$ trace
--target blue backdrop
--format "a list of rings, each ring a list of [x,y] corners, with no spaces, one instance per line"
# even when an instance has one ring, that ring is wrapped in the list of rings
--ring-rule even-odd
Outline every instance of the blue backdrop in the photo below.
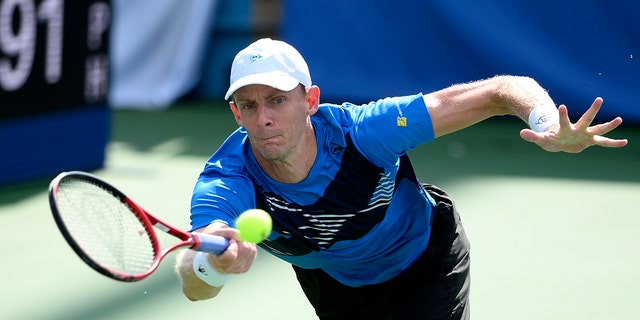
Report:
[[[308,61],[314,83],[320,86],[323,100],[329,102],[364,102],[381,97],[433,91],[454,83],[466,82],[499,74],[527,75],[535,78],[547,89],[558,104],[567,104],[573,115],[583,112],[598,95],[606,100],[600,118],[622,115],[627,122],[640,123],[640,1],[630,0],[520,0],[470,0],[466,1],[434,0],[419,1],[411,0],[380,1],[376,0],[290,0],[285,2],[283,38],[298,48]]]

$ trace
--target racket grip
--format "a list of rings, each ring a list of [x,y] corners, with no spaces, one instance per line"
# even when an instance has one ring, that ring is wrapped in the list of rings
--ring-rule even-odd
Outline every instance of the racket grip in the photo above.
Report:
[[[194,250],[206,252],[218,255],[222,254],[229,246],[229,239],[219,236],[201,233],[191,233],[194,239],[196,244],[191,248]]]

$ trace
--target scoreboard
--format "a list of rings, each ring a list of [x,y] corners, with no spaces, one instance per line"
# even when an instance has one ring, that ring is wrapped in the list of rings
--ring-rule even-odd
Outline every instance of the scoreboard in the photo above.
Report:
[[[108,2],[102,1],[60,0],[0,0],[0,103],[0,117],[4,118],[31,114],[106,101],[108,86],[108,29],[110,25],[110,7]]]
[[[109,114],[107,101],[109,85],[109,34],[112,18],[111,2],[106,0],[0,0],[0,153],[0,185],[25,179],[44,178],[61,170],[80,169],[86,170],[100,167],[104,159],[104,149],[108,138]],[[42,168],[44,159],[47,168]]]

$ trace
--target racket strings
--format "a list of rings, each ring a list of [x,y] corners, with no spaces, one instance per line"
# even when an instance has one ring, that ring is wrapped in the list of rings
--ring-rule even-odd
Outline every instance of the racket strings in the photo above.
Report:
[[[120,198],[102,187],[89,181],[78,179],[68,179],[60,182],[57,192],[57,200],[60,214],[69,233],[85,253],[89,259],[107,269],[126,274],[137,274],[147,271],[152,265],[157,255],[150,231],[128,205],[122,202]]]

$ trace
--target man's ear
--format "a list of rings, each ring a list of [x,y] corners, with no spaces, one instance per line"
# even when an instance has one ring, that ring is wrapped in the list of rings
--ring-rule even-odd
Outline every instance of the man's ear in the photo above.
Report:
[[[243,126],[242,123],[242,121],[240,113],[237,107],[233,101],[230,101],[229,104],[231,110],[234,116],[236,122],[239,126]]]
[[[310,116],[316,113],[318,109],[320,101],[320,90],[318,86],[314,85],[308,88],[307,89],[307,101],[309,105],[308,113],[309,115]]]

